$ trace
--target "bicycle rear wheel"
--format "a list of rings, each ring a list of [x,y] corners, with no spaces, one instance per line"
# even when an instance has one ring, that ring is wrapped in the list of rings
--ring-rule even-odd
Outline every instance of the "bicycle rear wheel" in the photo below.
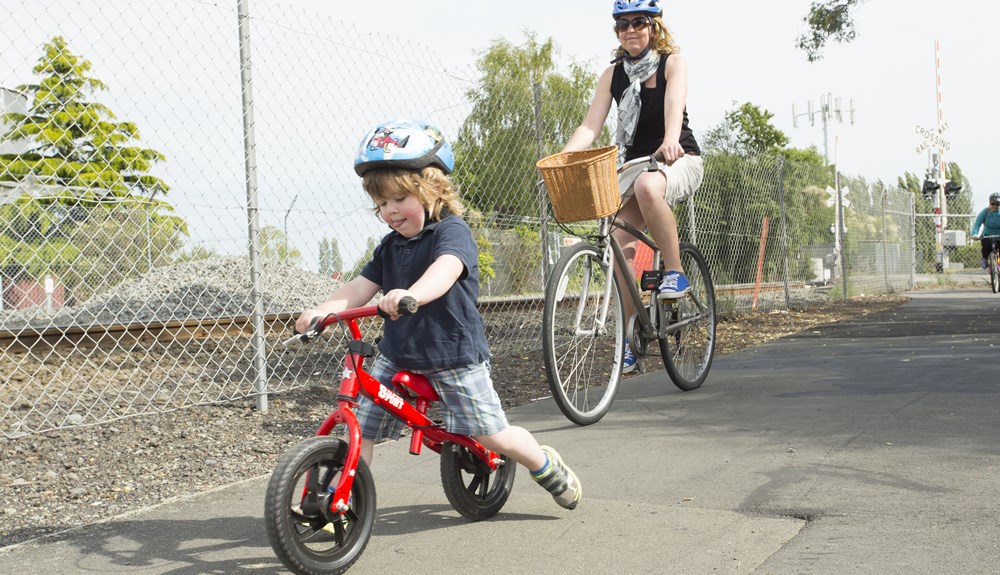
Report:
[[[691,284],[691,291],[681,299],[664,301],[661,307],[671,328],[667,335],[659,340],[661,355],[667,372],[674,384],[682,390],[689,391],[700,387],[707,376],[713,357],[716,338],[716,316],[714,288],[706,261],[695,245],[681,242],[680,252],[683,269]]]
[[[606,414],[614,399],[621,379],[624,350],[624,325],[621,295],[610,266],[606,269],[602,264],[601,252],[593,245],[580,243],[563,252],[553,271],[546,287],[543,317],[543,350],[548,382],[555,401],[566,417],[578,425],[587,425],[597,422]]]
[[[461,515],[473,521],[480,521],[494,516],[502,509],[511,492],[515,476],[516,462],[503,455],[504,464],[493,470],[481,459],[464,446],[445,441],[440,452],[440,469],[443,488],[450,503]]]

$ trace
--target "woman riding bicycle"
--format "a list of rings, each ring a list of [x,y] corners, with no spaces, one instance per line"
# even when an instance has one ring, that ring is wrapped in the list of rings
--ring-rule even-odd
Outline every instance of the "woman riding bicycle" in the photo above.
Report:
[[[1000,193],[992,193],[989,198],[989,206],[985,208],[979,213],[972,226],[971,233],[971,239],[976,240],[980,240],[982,257],[981,260],[981,266],[983,269],[987,268],[987,260],[992,250],[992,238],[983,236],[1000,236]]]
[[[687,67],[664,22],[659,0],[614,1],[612,15],[615,20],[614,30],[620,44],[614,51],[615,59],[599,78],[595,94],[583,123],[575,131],[562,151],[579,151],[591,146],[603,128],[614,99],[618,108],[616,139],[619,149],[619,163],[655,153],[662,161],[657,172],[641,174],[632,186],[632,196],[624,204],[616,217],[641,229],[647,227],[662,255],[666,273],[658,291],[659,299],[676,299],[689,291],[690,286],[681,263],[677,225],[671,206],[691,196],[700,185],[703,177],[703,165],[698,144],[688,123],[686,100],[688,88]],[[635,253],[635,237],[619,231],[616,235],[631,263]],[[637,360],[629,348],[625,348],[624,373],[635,370]],[[626,298],[624,308],[626,319],[635,313],[634,304]]]

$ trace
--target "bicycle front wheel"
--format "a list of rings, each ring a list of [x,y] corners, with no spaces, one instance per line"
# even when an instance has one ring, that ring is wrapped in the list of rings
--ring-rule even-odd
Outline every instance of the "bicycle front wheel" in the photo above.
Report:
[[[1000,261],[997,260],[1000,256],[995,250],[989,257],[989,264],[991,279],[991,287],[993,293],[1000,293]]]
[[[611,267],[603,265],[601,252],[593,245],[580,243],[563,252],[553,271],[546,287],[543,317],[543,350],[548,382],[555,401],[566,417],[578,425],[588,425],[599,421],[606,413],[614,400],[622,374],[622,361],[624,353],[624,325],[621,295]]]
[[[681,299],[665,302],[662,306],[669,326],[665,337],[659,339],[660,350],[666,370],[671,379],[680,390],[689,391],[700,387],[707,376],[713,357],[716,338],[716,312],[714,288],[706,261],[701,253],[694,245],[682,242],[680,248],[682,265],[691,285],[691,291]]]
[[[372,476],[363,459],[358,462],[350,495],[349,508],[343,515],[331,511],[331,499],[346,462],[347,443],[324,435],[302,440],[282,457],[268,483],[265,498],[265,526],[271,546],[282,563],[295,573],[313,575],[334,575],[343,573],[360,557],[371,536],[376,514],[376,494]]]

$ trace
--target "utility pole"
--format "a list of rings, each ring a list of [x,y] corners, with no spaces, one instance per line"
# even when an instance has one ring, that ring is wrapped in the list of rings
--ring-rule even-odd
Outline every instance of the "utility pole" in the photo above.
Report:
[[[793,127],[798,128],[798,117],[808,116],[810,125],[815,127],[816,117],[819,116],[823,130],[823,141],[824,161],[829,166],[829,122],[843,123],[845,114],[849,115],[849,121],[852,126],[855,122],[855,110],[853,98],[849,103],[849,110],[843,110],[840,97],[834,98],[828,93],[820,96],[818,110],[811,99],[807,104],[807,111],[798,114],[794,103],[792,107]]]
[[[840,97],[834,98],[828,93],[820,96],[818,110],[811,99],[807,104],[807,111],[803,113],[797,113],[795,103],[792,107],[793,127],[798,128],[798,117],[807,116],[809,120],[810,126],[815,126],[816,117],[819,116],[823,130],[824,165],[830,166],[829,151],[829,123],[835,121],[842,124],[844,120],[845,111],[842,106]],[[834,241],[834,267],[830,276],[835,276],[839,268],[844,284],[844,299],[847,295],[846,262],[843,257],[843,234],[846,230],[843,217],[843,209],[846,203],[839,181],[839,169],[835,160],[834,165],[834,176],[835,188],[826,188],[831,197],[827,205],[835,208],[835,214],[833,227]],[[846,113],[852,126],[855,122],[855,108],[853,98],[849,103],[849,108]]]

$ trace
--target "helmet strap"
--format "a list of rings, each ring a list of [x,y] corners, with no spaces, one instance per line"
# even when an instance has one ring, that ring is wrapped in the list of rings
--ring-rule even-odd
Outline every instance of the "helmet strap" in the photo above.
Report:
[[[623,47],[622,50],[623,53],[614,59],[609,63],[616,64],[626,59],[626,58],[633,62],[637,62],[644,58],[652,49],[652,45],[649,45],[639,54],[633,58]]]
[[[630,55],[626,52],[626,56],[633,62],[637,62],[645,57],[649,53],[652,48],[652,45],[648,45],[641,53],[634,57]]]

